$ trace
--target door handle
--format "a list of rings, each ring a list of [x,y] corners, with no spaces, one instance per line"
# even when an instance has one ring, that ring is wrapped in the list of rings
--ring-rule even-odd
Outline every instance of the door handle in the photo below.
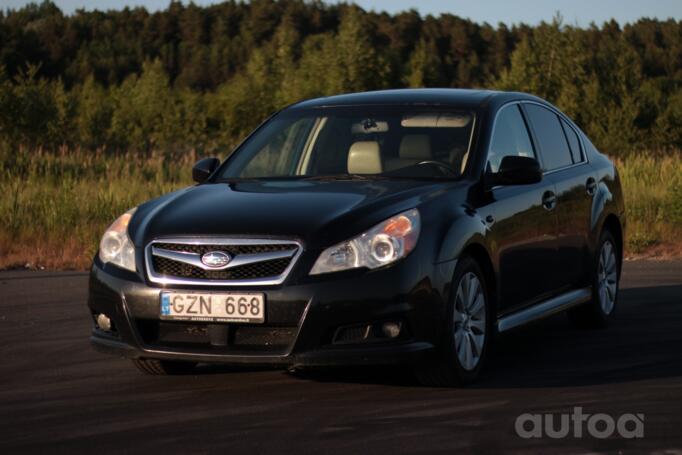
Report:
[[[595,179],[591,177],[590,176],[587,180],[586,185],[586,191],[589,196],[593,196],[596,192],[597,184]]]
[[[555,193],[551,191],[546,191],[543,195],[542,200],[542,204],[545,209],[549,211],[549,210],[553,210],[556,206],[557,200]]]

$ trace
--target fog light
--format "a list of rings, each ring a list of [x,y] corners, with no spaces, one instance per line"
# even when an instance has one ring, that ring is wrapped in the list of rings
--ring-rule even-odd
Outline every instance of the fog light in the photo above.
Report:
[[[110,318],[104,314],[99,314],[96,319],[97,324],[99,328],[105,331],[111,331],[111,327],[112,327]]]
[[[396,338],[400,334],[401,328],[401,324],[398,322],[387,322],[382,324],[381,328],[384,335],[389,338]]]

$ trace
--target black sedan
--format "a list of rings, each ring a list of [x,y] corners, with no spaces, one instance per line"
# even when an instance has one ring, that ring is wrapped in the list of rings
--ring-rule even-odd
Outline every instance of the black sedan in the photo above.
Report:
[[[90,276],[89,307],[94,323],[91,340],[97,349],[131,358],[142,371],[155,375],[189,371],[198,363],[278,365],[291,370],[344,365],[407,364],[424,384],[441,386],[465,384],[477,378],[493,336],[563,310],[580,326],[605,327],[616,308],[625,227],[624,206],[618,174],[612,162],[598,151],[578,126],[551,104],[528,94],[485,91],[422,89],[359,93],[302,101],[275,114],[254,131],[223,163],[212,157],[197,162],[192,173],[198,184],[146,202],[122,215],[104,234]]]

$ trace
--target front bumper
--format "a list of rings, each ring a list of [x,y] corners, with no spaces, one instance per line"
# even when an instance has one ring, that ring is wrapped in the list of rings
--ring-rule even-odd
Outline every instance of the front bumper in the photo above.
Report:
[[[351,271],[304,279],[293,283],[247,290],[265,292],[266,320],[264,324],[216,324],[160,321],[160,291],[170,289],[201,290],[201,286],[165,287],[153,285],[134,273],[123,271],[109,264],[104,265],[96,258],[91,269],[88,305],[94,321],[96,315],[104,312],[113,322],[112,331],[105,331],[94,325],[90,340],[98,351],[130,358],[143,358],[233,364],[270,365],[286,367],[303,367],[359,365],[414,364],[435,352],[444,331],[445,304],[455,261],[434,265],[426,273],[423,266],[409,257],[392,267],[374,271]],[[401,323],[401,334],[394,339],[348,340],[339,343],[336,336],[342,328],[376,324],[393,321]],[[226,287],[222,291],[228,292],[236,290]],[[247,291],[241,286],[238,291]]]

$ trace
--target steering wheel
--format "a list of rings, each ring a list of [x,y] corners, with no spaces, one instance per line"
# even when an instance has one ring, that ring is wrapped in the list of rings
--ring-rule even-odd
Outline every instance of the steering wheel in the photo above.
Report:
[[[417,163],[417,165],[423,165],[427,164],[434,165],[440,168],[445,170],[451,174],[454,175],[459,175],[457,171],[451,167],[451,166],[439,161],[431,160],[426,160],[424,161]]]

